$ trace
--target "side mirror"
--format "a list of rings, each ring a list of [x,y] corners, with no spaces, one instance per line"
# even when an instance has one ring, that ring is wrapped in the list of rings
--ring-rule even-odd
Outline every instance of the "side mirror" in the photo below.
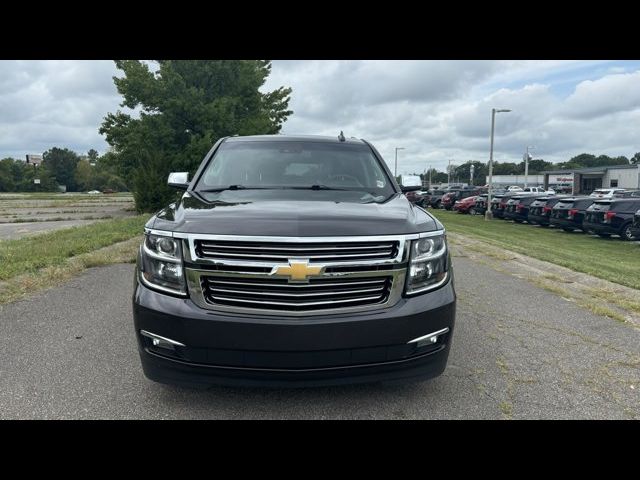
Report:
[[[412,191],[417,191],[422,189],[422,187],[420,186],[402,186],[401,184],[401,190],[404,194],[405,193]]]
[[[170,172],[168,179],[168,185],[174,188],[185,190],[188,188],[189,184],[189,179],[188,181],[189,173],[187,172]]]

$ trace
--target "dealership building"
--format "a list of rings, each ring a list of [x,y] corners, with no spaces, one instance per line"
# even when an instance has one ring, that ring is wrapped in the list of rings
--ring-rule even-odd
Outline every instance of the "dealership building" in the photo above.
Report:
[[[545,188],[553,187],[557,185],[569,186],[572,190],[572,194],[587,194],[596,189],[603,188],[613,188],[640,189],[640,165],[619,165],[615,166],[593,167],[580,169],[548,171],[542,172],[543,181],[542,183]]]

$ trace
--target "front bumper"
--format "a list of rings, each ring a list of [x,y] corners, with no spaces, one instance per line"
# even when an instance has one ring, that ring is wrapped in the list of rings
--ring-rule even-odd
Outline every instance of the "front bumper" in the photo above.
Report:
[[[134,324],[144,373],[150,379],[158,382],[191,386],[223,385],[284,387],[329,385],[435,377],[444,371],[449,353],[455,318],[456,296],[452,277],[445,285],[434,291],[414,297],[403,298],[395,305],[384,309],[345,315],[310,315],[306,317],[285,317],[222,313],[202,309],[187,298],[176,298],[153,291],[136,281],[133,302]],[[140,334],[141,330],[184,344],[169,349],[154,345],[150,338]],[[439,336],[437,342],[423,346],[408,341],[447,328],[448,332]]]

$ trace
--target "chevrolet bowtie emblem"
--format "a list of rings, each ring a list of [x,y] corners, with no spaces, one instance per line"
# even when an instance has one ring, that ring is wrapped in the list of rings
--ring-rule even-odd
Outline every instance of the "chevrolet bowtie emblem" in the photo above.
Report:
[[[273,267],[271,274],[286,276],[289,276],[289,281],[299,282],[308,281],[308,277],[321,274],[324,267],[322,266],[310,266],[307,261],[295,261],[289,260],[289,266],[277,266]]]

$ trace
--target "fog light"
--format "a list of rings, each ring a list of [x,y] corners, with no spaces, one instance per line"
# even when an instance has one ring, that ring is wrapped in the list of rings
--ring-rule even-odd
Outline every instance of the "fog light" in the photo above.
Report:
[[[425,346],[432,345],[438,342],[438,338],[443,335],[449,332],[449,328],[447,326],[446,328],[436,331],[409,341],[408,344],[415,344],[417,348],[423,347]]]
[[[181,343],[171,339],[154,334],[145,330],[141,330],[140,333],[143,336],[150,339],[153,346],[160,348],[165,348],[171,350],[175,350],[175,346],[184,347],[186,346]]]

